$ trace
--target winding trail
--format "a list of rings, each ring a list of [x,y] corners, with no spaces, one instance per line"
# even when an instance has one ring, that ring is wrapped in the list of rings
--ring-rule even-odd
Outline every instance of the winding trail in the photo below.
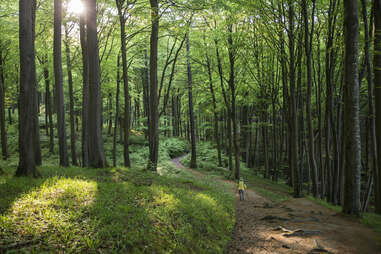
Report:
[[[334,212],[311,201],[305,198],[297,199],[292,199],[278,203],[274,203],[257,194],[254,190],[248,189],[245,194],[245,201],[239,201],[235,182],[218,178],[215,178],[216,181],[231,183],[232,189],[236,196],[236,223],[231,242],[225,252],[228,253],[239,253],[272,254],[279,253],[296,254],[300,253],[311,254],[324,253],[347,254],[381,254],[381,246],[376,244],[381,242],[380,235],[351,218]],[[182,156],[172,160],[172,162],[177,168],[191,172],[195,177],[202,177],[206,175],[201,172],[184,167],[181,163]]]

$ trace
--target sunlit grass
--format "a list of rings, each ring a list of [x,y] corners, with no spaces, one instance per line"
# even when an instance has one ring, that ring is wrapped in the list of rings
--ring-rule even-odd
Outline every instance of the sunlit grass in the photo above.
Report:
[[[52,166],[40,168],[43,179],[15,178],[8,177],[0,187],[0,196],[4,194],[10,186],[19,193],[2,204],[4,209],[0,219],[0,251],[7,246],[27,242],[27,244],[8,250],[17,253],[23,249],[32,253],[53,252],[58,249],[86,253],[92,252],[145,253],[220,253],[229,241],[234,222],[234,198],[227,186],[210,184],[207,179],[200,180],[184,173],[170,174],[170,168],[165,176],[159,176],[155,173],[123,168],[101,169],[62,168]],[[31,182],[24,187],[25,181]]]

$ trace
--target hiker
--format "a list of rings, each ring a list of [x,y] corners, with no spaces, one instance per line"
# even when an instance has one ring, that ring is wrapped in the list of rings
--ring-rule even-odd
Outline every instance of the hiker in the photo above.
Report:
[[[239,181],[238,188],[240,197],[240,201],[243,201],[244,199],[244,191],[247,187],[245,183],[244,185],[244,181],[242,177],[241,177]]]

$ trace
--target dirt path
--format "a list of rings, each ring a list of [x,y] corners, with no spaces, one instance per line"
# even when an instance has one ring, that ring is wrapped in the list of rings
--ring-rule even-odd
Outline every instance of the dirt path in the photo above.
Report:
[[[379,236],[370,229],[352,219],[336,213],[324,207],[318,205],[307,199],[293,199],[279,203],[274,203],[262,197],[252,190],[247,190],[245,194],[245,201],[239,201],[239,197],[236,192],[236,223],[231,243],[227,248],[226,253],[244,253],[267,254],[284,253],[291,254],[303,253],[307,254],[324,253],[347,254],[381,254],[381,246],[376,244],[377,236],[380,243]],[[204,175],[203,173],[186,168],[180,163],[182,156],[172,160],[172,163],[182,170],[188,170],[194,175],[200,177]],[[235,188],[235,183],[231,181],[216,178],[217,181],[229,182]]]

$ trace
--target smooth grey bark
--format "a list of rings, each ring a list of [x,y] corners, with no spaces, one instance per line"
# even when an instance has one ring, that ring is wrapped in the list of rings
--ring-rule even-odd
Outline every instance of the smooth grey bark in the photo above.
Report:
[[[65,42],[66,54],[67,72],[68,76],[69,94],[69,100],[70,122],[70,133],[71,149],[71,153],[72,165],[76,166],[78,165],[76,151],[76,143],[75,122],[74,101],[73,89],[73,85],[72,70],[71,56],[69,40],[69,31],[66,23],[65,25]]]
[[[233,144],[235,159],[235,179],[240,179],[240,158],[239,131],[239,127],[237,122],[236,109],[236,99],[235,68],[235,62],[236,58],[235,51],[233,43],[233,29],[232,25],[228,25],[228,51],[230,67],[229,81],[228,82],[231,93],[231,115],[230,115],[233,127]]]
[[[65,116],[65,107],[63,86],[62,65],[62,54],[61,50],[62,38],[61,32],[62,20],[62,4],[61,0],[54,0],[54,47],[53,51],[54,59],[55,88],[56,94],[56,99],[57,121],[58,134],[59,146],[59,160],[60,165],[65,167],[69,166],[69,163],[67,149],[66,133]]]
[[[217,147],[218,165],[220,167],[222,167],[221,150],[219,137],[218,124],[218,118],[217,105],[216,98],[214,90],[213,80],[211,66],[211,62],[209,57],[207,53],[206,54],[206,61],[208,73],[209,81],[209,88],[212,98],[213,107],[214,121],[214,135]]]
[[[103,140],[101,128],[102,122],[102,103],[101,92],[100,69],[99,52],[98,45],[97,30],[96,7],[96,0],[87,0],[87,42],[89,70],[89,88],[88,121],[88,133],[89,137],[88,141],[89,161],[89,166],[96,168],[102,168],[108,165],[105,158]]]
[[[86,29],[87,12],[83,12],[80,16],[80,39],[82,55],[82,63],[83,67],[82,76],[83,81],[82,100],[82,145],[81,143],[82,149],[82,167],[89,167],[89,161],[88,126],[88,111],[89,89],[89,73],[88,54],[86,34]],[[83,5],[85,10],[86,8],[87,0],[82,0]]]
[[[47,127],[45,128],[49,129],[49,151],[50,153],[54,153],[54,126],[52,114],[52,101],[50,89],[50,81],[48,63],[48,57],[49,56],[45,55],[42,62],[43,66],[43,70],[45,83],[45,95],[46,115],[46,119],[48,119],[48,121],[46,121]]]
[[[126,29],[125,31],[126,24],[126,20],[125,16],[128,8],[124,6],[126,0],[116,0],[116,4],[117,6],[120,24],[121,40],[122,67],[123,71],[122,76],[124,92],[124,154],[123,152],[124,158],[124,167],[130,167],[129,146],[130,121],[130,103],[129,86],[127,62],[126,36]]]
[[[117,60],[117,81],[116,94],[115,117],[113,142],[113,165],[115,168],[116,164],[116,149],[117,137],[117,133],[119,114],[119,103],[120,85],[120,55],[118,55]]]
[[[186,38],[187,59],[187,66],[188,86],[188,92],[189,112],[190,131],[191,143],[191,153],[190,168],[197,168],[197,162],[196,147],[195,126],[194,114],[193,103],[192,82],[192,76],[190,60],[190,53],[189,36],[189,32]]]
[[[20,60],[20,80],[19,103],[19,164],[16,172],[16,176],[31,176],[36,177],[40,175],[36,169],[35,140],[36,137],[35,126],[37,115],[37,110],[35,106],[36,96],[36,71],[35,58],[34,35],[35,31],[34,27],[35,23],[35,16],[36,0],[19,0],[19,38]]]

